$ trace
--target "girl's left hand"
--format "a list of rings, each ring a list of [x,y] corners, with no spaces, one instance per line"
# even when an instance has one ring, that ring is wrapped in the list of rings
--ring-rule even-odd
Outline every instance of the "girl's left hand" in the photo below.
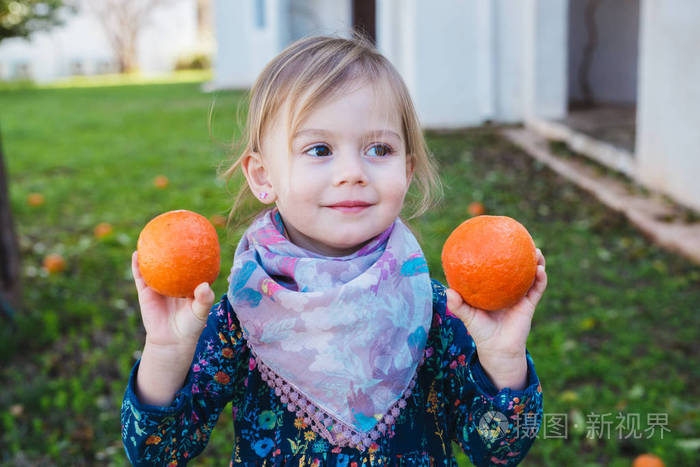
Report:
[[[511,307],[501,310],[491,312],[473,307],[465,303],[459,293],[452,289],[447,289],[447,307],[450,312],[462,320],[475,343],[480,362],[484,368],[494,380],[499,379],[502,374],[506,380],[518,367],[522,370],[522,366],[525,362],[525,347],[535,309],[544,292],[547,285],[547,276],[545,270],[545,259],[541,251],[537,248],[537,269],[534,283],[524,297],[517,303]]]

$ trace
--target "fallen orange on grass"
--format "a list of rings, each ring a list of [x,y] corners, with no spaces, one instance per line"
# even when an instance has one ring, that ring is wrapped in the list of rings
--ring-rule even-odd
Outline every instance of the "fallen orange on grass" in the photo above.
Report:
[[[160,175],[155,177],[153,182],[155,187],[162,189],[166,188],[168,186],[169,182],[168,178],[164,175]]]
[[[485,212],[485,208],[483,204],[480,202],[476,201],[471,203],[470,203],[467,208],[467,212],[472,216],[476,216],[483,215]]]
[[[64,259],[61,255],[57,254],[49,254],[44,258],[43,263],[43,267],[49,274],[53,274],[61,272],[65,269],[66,263]]]
[[[139,269],[147,285],[160,294],[173,297],[193,297],[196,286],[203,282],[213,283],[219,274],[220,264],[220,246],[215,228],[204,216],[187,210],[177,210],[164,213],[150,220],[140,233],[137,244]]]
[[[224,227],[226,224],[226,218],[223,216],[219,214],[215,214],[210,217],[210,218],[211,223],[216,227]]]
[[[96,238],[103,238],[109,235],[113,232],[113,228],[110,223],[102,222],[104,223],[99,223],[94,229],[94,234]]]
[[[42,194],[38,193],[30,193],[27,197],[27,204],[34,207],[40,206],[44,204],[45,200],[44,196]]]
[[[524,296],[533,284],[537,267],[536,247],[529,233],[520,223],[509,217],[484,215],[471,218],[460,225],[452,232],[444,244],[441,257],[443,269],[449,286],[460,294],[466,303],[474,307],[491,311],[498,310],[512,306]]]

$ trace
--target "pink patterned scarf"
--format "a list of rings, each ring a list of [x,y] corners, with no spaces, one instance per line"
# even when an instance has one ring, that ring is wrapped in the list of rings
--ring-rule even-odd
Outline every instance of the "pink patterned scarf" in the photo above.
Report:
[[[393,423],[415,384],[416,371],[421,361],[432,317],[432,289],[426,261],[417,240],[400,219],[355,253],[342,257],[326,257],[296,246],[286,238],[282,219],[277,209],[271,209],[256,218],[239,242],[229,280],[228,297],[242,326],[244,336],[256,360],[263,379],[272,387],[290,411],[301,417],[319,434],[335,445],[365,449]]]

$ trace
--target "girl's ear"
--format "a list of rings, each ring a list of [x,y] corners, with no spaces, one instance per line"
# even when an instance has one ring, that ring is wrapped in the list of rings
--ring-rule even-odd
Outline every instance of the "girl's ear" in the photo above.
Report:
[[[241,167],[251,190],[258,199],[265,204],[273,203],[276,198],[272,184],[270,174],[265,166],[261,154],[252,152],[244,155],[241,163]]]
[[[407,155],[406,164],[406,168],[407,186],[410,186],[414,172],[415,166],[415,158],[410,155]]]

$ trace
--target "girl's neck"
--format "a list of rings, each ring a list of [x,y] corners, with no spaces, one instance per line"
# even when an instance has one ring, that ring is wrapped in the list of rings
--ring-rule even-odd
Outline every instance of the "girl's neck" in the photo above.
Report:
[[[284,236],[293,244],[301,248],[320,255],[331,257],[342,257],[351,255],[356,252],[369,243],[374,237],[367,240],[359,244],[345,249],[337,248],[326,248],[321,244],[313,242],[302,234],[296,231],[292,226],[291,230],[288,223],[286,223],[280,213],[280,218],[282,222]]]

